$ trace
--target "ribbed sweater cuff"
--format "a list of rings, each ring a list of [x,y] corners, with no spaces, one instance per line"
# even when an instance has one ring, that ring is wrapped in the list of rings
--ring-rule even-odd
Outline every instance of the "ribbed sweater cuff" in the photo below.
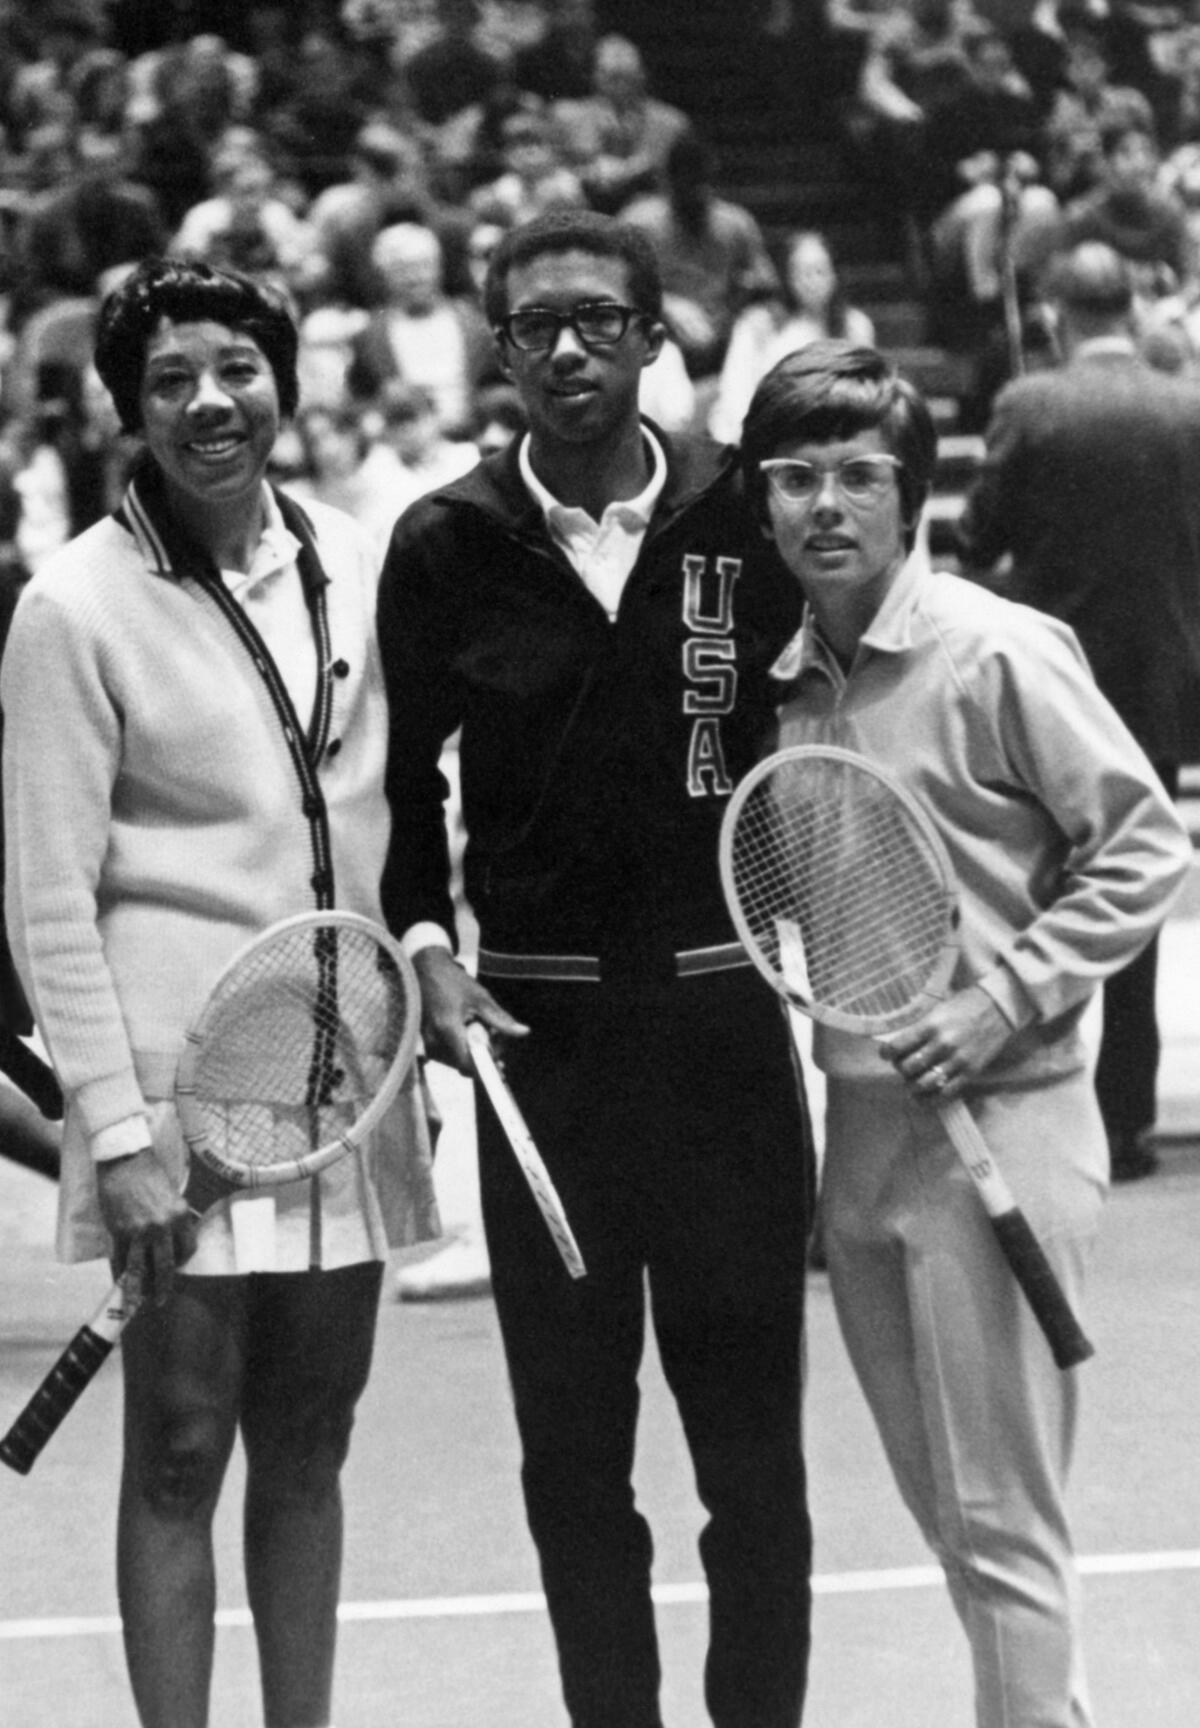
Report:
[[[71,1093],[71,1103],[78,1113],[85,1135],[90,1139],[101,1130],[130,1117],[145,1113],[146,1105],[133,1068],[129,1067],[115,1074],[87,1082]]]

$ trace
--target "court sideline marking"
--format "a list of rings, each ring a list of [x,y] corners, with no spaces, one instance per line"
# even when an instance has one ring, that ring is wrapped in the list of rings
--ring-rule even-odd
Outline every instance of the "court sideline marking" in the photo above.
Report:
[[[342,1603],[338,1617],[344,1623],[359,1622],[485,1617],[545,1611],[545,1597],[538,1592]],[[814,1595],[845,1595],[944,1587],[944,1578],[940,1567],[928,1565],[819,1575],[813,1578]],[[1080,1556],[1078,1568],[1085,1577],[1200,1571],[1200,1550]],[[0,1642],[108,1635],[120,1632],[121,1622],[118,1616],[44,1618],[0,1621]],[[658,1606],[685,1605],[707,1601],[707,1589],[703,1582],[655,1585],[651,1595]],[[247,1608],[219,1610],[214,1618],[218,1627],[248,1627],[252,1621]]]

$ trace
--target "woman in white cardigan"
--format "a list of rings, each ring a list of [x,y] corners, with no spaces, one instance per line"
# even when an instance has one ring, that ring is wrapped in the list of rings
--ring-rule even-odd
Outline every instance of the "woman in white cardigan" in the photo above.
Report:
[[[222,966],[247,939],[280,917],[329,905],[379,917],[378,883],[390,824],[382,785],[387,723],[374,628],[376,554],[350,518],[317,503],[305,511],[263,480],[281,421],[296,408],[296,327],[280,296],[237,274],[168,258],[142,265],[102,305],[95,361],[127,431],[145,446],[120,510],[71,542],[33,578],[19,604],[2,667],[8,919],[18,970],[67,1097],[58,1247],[69,1260],[105,1254],[141,1286],[143,1305],[124,1336],[125,1445],[118,1532],[118,1583],[131,1681],[143,1728],[205,1728],[213,1652],[213,1513],[236,1436],[246,1450],[245,1565],[259,1648],[266,1720],[283,1728],[324,1728],[329,1721],[342,1523],[339,1477],[371,1355],[383,1259],[390,1245],[436,1233],[424,1121],[411,1088],[368,1153],[279,1192],[268,1242],[244,1250],[235,1199],[196,1223],[181,1199],[185,1157],[170,1091],[184,1030]]]

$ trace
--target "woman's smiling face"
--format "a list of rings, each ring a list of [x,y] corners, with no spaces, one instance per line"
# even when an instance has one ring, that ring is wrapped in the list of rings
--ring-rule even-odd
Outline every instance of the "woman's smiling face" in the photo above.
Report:
[[[143,436],[166,481],[167,489],[184,509],[224,504],[243,499],[260,485],[279,431],[281,418],[278,388],[272,366],[253,336],[214,321],[176,322],[165,318],[148,343],[140,397]]]

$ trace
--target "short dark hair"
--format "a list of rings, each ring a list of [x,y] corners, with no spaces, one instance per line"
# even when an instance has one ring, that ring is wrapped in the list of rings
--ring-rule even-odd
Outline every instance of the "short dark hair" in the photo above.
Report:
[[[508,279],[512,270],[544,255],[574,251],[621,260],[628,268],[630,298],[637,309],[656,320],[662,316],[662,283],[656,252],[648,236],[635,226],[591,210],[556,210],[507,231],[490,258],[483,294],[484,313],[494,329],[509,310]]]
[[[165,257],[145,260],[104,298],[99,313],[94,358],[95,368],[114,401],[123,431],[134,434],[142,429],[141,394],[148,344],[164,317],[176,321],[214,321],[250,335],[263,351],[274,373],[282,415],[289,418],[295,411],[299,396],[297,369],[298,326],[286,294],[270,282],[191,259]]]
[[[902,462],[899,481],[909,549],[914,542],[918,520],[930,488],[937,457],[937,438],[932,416],[923,396],[878,350],[843,340],[829,339],[812,342],[781,359],[759,382],[744,420],[741,442],[741,460],[748,497],[760,520],[767,520],[766,484],[758,463],[777,455],[784,444],[846,440],[878,427],[890,452]]]

